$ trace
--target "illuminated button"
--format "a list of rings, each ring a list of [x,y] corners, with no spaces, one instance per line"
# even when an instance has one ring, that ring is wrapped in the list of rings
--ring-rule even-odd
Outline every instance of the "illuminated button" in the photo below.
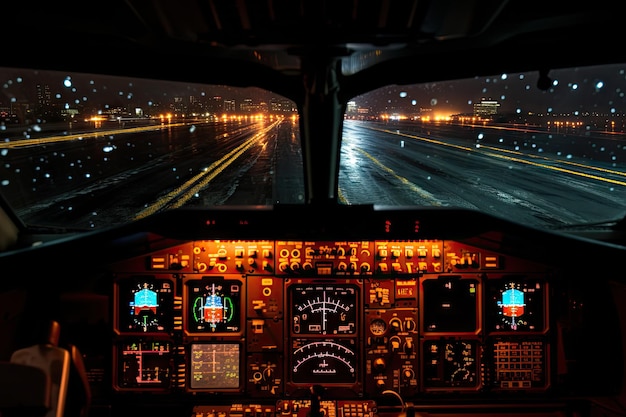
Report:
[[[496,269],[499,268],[499,258],[496,256],[485,256],[484,261],[484,267],[487,268],[492,268]]]
[[[398,351],[400,347],[400,343],[399,339],[392,339],[391,341],[390,339],[391,347],[392,351]]]
[[[151,268],[154,269],[165,269],[166,267],[166,258],[162,256],[155,256],[151,258]]]
[[[399,318],[395,317],[397,318],[392,318],[389,323],[391,328],[394,332],[397,332],[402,331],[402,323]]]
[[[412,331],[416,329],[416,324],[414,320],[410,318],[406,320],[405,321],[405,329],[408,331]]]
[[[251,324],[253,332],[253,333],[258,334],[259,334],[263,333],[264,323],[264,321],[262,320],[258,320],[254,319]]]
[[[413,344],[412,340],[408,339],[407,339],[404,346],[404,352],[408,354],[413,352]]]

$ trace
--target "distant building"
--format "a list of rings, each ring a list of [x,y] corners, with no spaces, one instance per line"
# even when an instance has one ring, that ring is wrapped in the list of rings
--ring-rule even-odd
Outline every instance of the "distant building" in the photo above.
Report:
[[[208,99],[206,105],[206,110],[210,113],[221,115],[222,112],[223,114],[224,108],[224,100],[222,96],[214,96],[209,98]],[[234,108],[234,103],[233,106]]]
[[[223,110],[226,112],[235,112],[236,110],[236,101],[231,99],[225,99],[223,102]]]
[[[298,111],[294,103],[290,100],[282,98],[276,98],[274,97],[270,99],[270,111],[273,113],[294,113]]]
[[[493,117],[498,114],[498,109],[501,104],[494,100],[487,100],[483,98],[479,103],[474,103],[474,116],[486,119],[494,118]]]
[[[36,84],[37,102],[37,106],[45,111],[51,108],[52,104],[52,96],[49,84]]]
[[[370,109],[366,107],[359,107],[357,110],[357,114],[361,116],[366,116],[370,114]]]
[[[357,104],[355,101],[349,101],[347,104],[346,110],[346,114],[349,116],[353,116],[357,114],[358,109]]]

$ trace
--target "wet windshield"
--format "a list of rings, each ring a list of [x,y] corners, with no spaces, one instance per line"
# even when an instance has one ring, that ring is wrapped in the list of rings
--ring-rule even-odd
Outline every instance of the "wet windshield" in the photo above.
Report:
[[[297,113],[293,102],[265,90],[207,85],[192,85],[91,75],[0,69],[4,83],[0,98],[1,134],[4,139],[0,145],[1,175],[1,191],[18,215],[28,224],[82,228],[96,228],[129,222],[160,211],[186,206],[243,205],[265,205],[303,202],[303,177],[299,141]]]
[[[446,82],[384,88],[355,98],[349,103],[343,137],[341,183],[342,200],[350,205],[367,203],[471,208],[536,227],[558,227],[575,224],[600,222],[622,217],[625,211],[626,195],[626,139],[624,129],[626,110],[626,65],[613,65],[555,70],[540,79],[539,73],[518,73]]]
[[[256,88],[239,88],[0,68],[2,83],[0,94],[0,192],[26,224],[91,229],[125,223],[164,210],[185,206],[305,204],[299,122],[296,104],[274,93]],[[343,129],[338,194],[338,203],[470,208],[537,227],[556,227],[615,219],[623,216],[626,197],[626,143],[624,135],[626,65],[555,70],[542,80],[537,73],[503,75],[398,87],[389,86],[352,99],[347,105]]]

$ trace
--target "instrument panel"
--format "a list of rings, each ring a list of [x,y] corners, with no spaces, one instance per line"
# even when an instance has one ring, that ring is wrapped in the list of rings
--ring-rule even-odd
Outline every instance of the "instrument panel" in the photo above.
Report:
[[[426,397],[443,393],[513,393],[544,392],[550,388],[554,374],[552,348],[555,336],[549,317],[550,269],[543,265],[452,241],[344,241],[200,240],[187,242],[114,264],[113,347],[113,388],[117,395],[144,393],[174,393],[198,397],[219,395],[227,402],[242,396],[274,404],[284,398],[309,398],[311,386],[324,386],[326,399],[383,399],[391,390],[404,398]]]

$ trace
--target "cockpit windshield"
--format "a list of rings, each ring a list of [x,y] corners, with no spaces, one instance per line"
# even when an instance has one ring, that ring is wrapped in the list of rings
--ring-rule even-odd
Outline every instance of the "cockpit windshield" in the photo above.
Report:
[[[348,103],[342,144],[342,168],[339,181],[342,200],[348,204],[381,204],[471,208],[528,225],[545,228],[600,222],[622,217],[625,211],[626,193],[625,90],[626,70],[625,64],[554,70],[547,73],[518,73],[406,86],[390,86],[356,97]]]
[[[25,224],[90,230],[125,223],[165,210],[186,206],[305,204],[306,197],[299,127],[299,109],[293,101],[265,89],[179,83],[84,74],[0,68],[2,87],[0,91],[0,192]],[[622,218],[626,199],[626,145],[624,141],[626,112],[626,64],[552,70],[548,73],[517,73],[401,86],[391,85],[353,98],[345,104],[341,141],[337,203],[469,208],[532,226],[551,229]]]
[[[198,85],[82,74],[0,69],[3,87],[0,99],[0,130],[3,140],[0,146],[1,192],[26,224],[88,229],[126,223],[165,210],[185,206],[246,205],[269,205],[277,203],[302,203],[303,175],[297,128],[298,116],[294,102],[259,88],[239,88],[217,85]]]

